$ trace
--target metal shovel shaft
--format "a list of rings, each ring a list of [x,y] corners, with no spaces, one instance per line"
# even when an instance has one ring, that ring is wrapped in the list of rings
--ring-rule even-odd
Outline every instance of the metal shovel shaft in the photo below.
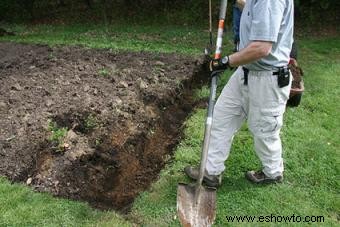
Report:
[[[195,185],[179,184],[177,192],[177,209],[181,225],[187,227],[202,227],[211,226],[215,218],[216,208],[216,188],[206,188],[202,186],[208,153],[213,117],[213,110],[216,98],[217,80],[217,75],[211,75],[211,84],[207,117],[205,125],[204,140],[202,149],[199,176]],[[226,17],[227,0],[221,0],[220,11],[220,16],[217,41],[216,44],[215,59],[221,58],[222,43],[225,15]]]
[[[208,153],[211,130],[213,113],[213,110],[216,98],[217,80],[217,75],[212,75],[209,100],[207,117],[205,127],[204,140],[203,147],[201,155],[201,159],[199,177],[197,183],[197,187],[202,184]],[[216,48],[215,53],[215,59],[221,58],[220,57],[222,49],[222,45],[224,25],[225,15],[226,17],[227,4],[227,0],[223,0],[221,1],[220,10],[220,17],[218,31]]]
[[[208,153],[210,137],[211,127],[212,127],[213,113],[213,109],[215,102],[216,97],[217,81],[217,76],[213,76],[211,80],[210,94],[208,107],[208,111],[205,125],[205,129],[203,147],[201,155],[201,159],[199,177],[197,182],[197,186],[198,188],[201,184],[202,185],[205,169]]]

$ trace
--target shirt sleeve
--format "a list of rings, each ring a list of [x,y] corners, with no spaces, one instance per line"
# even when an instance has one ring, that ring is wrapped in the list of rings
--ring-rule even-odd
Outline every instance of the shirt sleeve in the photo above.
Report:
[[[251,23],[250,40],[255,41],[255,40],[260,41],[265,41],[276,42],[277,40],[281,25],[286,4],[284,0],[257,0],[254,4],[252,21]]]

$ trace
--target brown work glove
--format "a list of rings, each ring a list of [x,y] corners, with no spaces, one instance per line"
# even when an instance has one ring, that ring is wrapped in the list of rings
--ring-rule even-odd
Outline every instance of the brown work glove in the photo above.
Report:
[[[209,64],[209,68],[212,75],[215,75],[226,70],[230,68],[229,62],[229,58],[230,57],[226,56],[225,57],[217,59],[212,59]]]

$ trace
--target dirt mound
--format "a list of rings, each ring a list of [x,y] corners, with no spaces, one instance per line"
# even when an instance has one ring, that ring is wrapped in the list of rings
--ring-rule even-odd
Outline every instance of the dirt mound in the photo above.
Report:
[[[0,43],[0,174],[14,181],[22,181],[39,191],[48,191],[58,196],[91,202],[93,206],[104,209],[109,208],[124,210],[128,209],[136,195],[147,188],[157,177],[179,139],[181,124],[193,107],[190,92],[192,86],[196,86],[204,74],[201,60],[173,54],[129,53],[118,53],[108,50],[97,50],[74,47],[51,48],[43,45],[26,45],[10,43]]]

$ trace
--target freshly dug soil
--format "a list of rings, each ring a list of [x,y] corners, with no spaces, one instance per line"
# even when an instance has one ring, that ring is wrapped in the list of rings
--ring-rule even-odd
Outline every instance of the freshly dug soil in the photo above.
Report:
[[[103,209],[116,209],[124,212],[128,210],[135,197],[157,179],[159,173],[171,156],[172,152],[180,137],[182,124],[194,106],[191,96],[191,89],[198,86],[206,74],[202,67],[202,60],[173,54],[131,53],[118,53],[108,50],[96,50],[77,47],[61,47],[53,48],[43,45],[29,45],[10,43],[0,43],[0,175],[5,176],[13,181],[26,183],[38,191],[46,191],[58,196],[87,201],[95,207]]]

